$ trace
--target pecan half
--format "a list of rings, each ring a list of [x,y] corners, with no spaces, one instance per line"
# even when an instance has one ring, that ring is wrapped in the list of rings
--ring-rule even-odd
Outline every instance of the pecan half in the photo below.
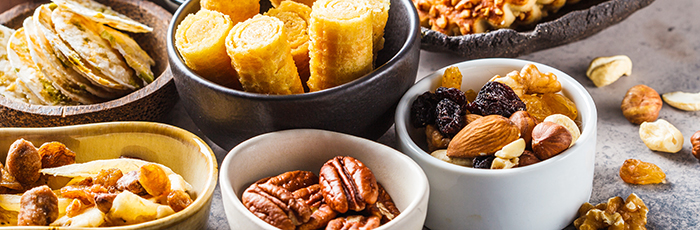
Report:
[[[313,185],[299,189],[293,192],[293,195],[298,198],[301,198],[308,205],[312,208],[319,208],[323,201],[323,195],[321,191],[321,187],[318,183]]]
[[[242,201],[246,208],[259,218],[276,227],[285,230],[294,230],[296,226],[300,225],[308,221],[311,215],[311,211],[309,207],[302,199],[294,197],[293,193],[282,187],[264,183],[260,184],[255,183],[245,190],[242,196]]]
[[[381,217],[381,224],[384,224],[392,220],[397,217],[400,213],[399,209],[397,208],[390,195],[386,191],[381,184],[378,184],[379,188],[379,194],[376,202],[368,208],[368,212],[369,212],[371,216],[377,216]]]
[[[319,205],[318,209],[313,212],[308,222],[298,226],[297,230],[310,230],[321,229],[327,226],[330,221],[336,217],[338,213],[332,209],[328,205],[324,203]]]
[[[325,202],[333,209],[341,213],[347,212],[348,210],[361,211],[368,205],[374,204],[377,200],[378,190],[376,179],[371,170],[358,160],[348,156],[337,156],[324,164],[320,172],[320,183]]]
[[[319,178],[313,172],[307,171],[303,171],[300,170],[296,171],[292,171],[283,173],[277,176],[262,179],[256,182],[258,184],[262,183],[266,183],[285,188],[289,191],[295,191],[299,189],[307,187],[314,184],[318,184]]]
[[[357,216],[339,217],[334,219],[328,223],[326,230],[337,230],[354,229],[367,230],[376,228],[380,226],[380,218],[376,216],[372,216],[368,217],[356,215]]]

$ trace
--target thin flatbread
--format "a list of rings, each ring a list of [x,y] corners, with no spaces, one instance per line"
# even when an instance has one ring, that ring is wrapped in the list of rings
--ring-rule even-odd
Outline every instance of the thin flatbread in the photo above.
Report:
[[[119,51],[125,59],[127,63],[136,73],[136,75],[147,83],[151,83],[154,79],[154,75],[151,70],[151,66],[155,65],[155,61],[139,46],[137,42],[127,35],[109,27],[101,24],[97,26],[98,32],[101,37],[108,41],[113,48]]]
[[[54,52],[61,62],[62,64],[70,66],[73,69],[95,85],[104,88],[100,89],[95,87],[86,87],[87,90],[99,97],[108,99],[115,98],[123,94],[118,92],[111,92],[115,90],[124,90],[126,89],[116,82],[109,79],[96,69],[89,64],[84,62],[78,53],[77,53],[66,44],[59,36],[54,29],[51,17],[52,12],[47,5],[41,5],[35,12],[33,17],[39,32],[44,35],[44,38],[49,41]],[[108,92],[102,89],[108,90]]]
[[[93,104],[103,101],[90,93],[79,85],[73,83],[67,80],[66,75],[75,73],[73,72],[69,73],[68,70],[73,71],[69,69],[57,62],[57,58],[52,55],[52,49],[45,50],[40,43],[39,37],[31,15],[23,23],[29,51],[32,58],[36,65],[42,72],[46,76],[48,80],[52,81],[54,87],[60,90],[61,92],[72,100],[84,104]],[[56,60],[50,60],[50,57],[54,59]]]
[[[27,103],[40,101],[37,97],[33,97],[32,93],[26,87],[18,78],[8,59],[7,50],[7,45],[11,37],[16,30],[0,25],[0,94],[7,98]]]
[[[124,88],[134,90],[141,87],[143,81],[135,77],[133,72],[123,60],[119,53],[112,49],[109,43],[103,39],[95,32],[97,23],[93,22],[82,16],[63,9],[60,7],[53,11],[51,17],[56,31],[63,41],[69,44],[72,49],[79,54],[81,58],[97,69],[108,78],[118,83]]]
[[[53,2],[66,9],[91,19],[102,24],[105,24],[118,29],[126,31],[139,33],[152,32],[153,28],[149,27],[113,10],[109,7],[91,0],[53,0]]]
[[[43,105],[55,105],[62,104],[69,99],[57,89],[53,87],[52,83],[44,77],[44,76],[33,61],[29,52],[28,46],[24,32],[24,28],[20,28],[13,34],[8,45],[8,58],[12,67],[14,68],[17,73],[18,78],[26,85],[33,94],[37,96]]]

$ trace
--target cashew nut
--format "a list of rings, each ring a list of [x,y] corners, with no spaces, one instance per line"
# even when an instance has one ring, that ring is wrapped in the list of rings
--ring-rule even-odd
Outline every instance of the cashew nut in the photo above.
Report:
[[[683,92],[677,91],[679,92],[674,92],[666,93],[662,95],[664,101],[670,105],[674,107],[682,110],[691,111],[700,111],[700,93],[689,93]]]
[[[602,87],[610,84],[614,82],[624,75],[630,76],[632,69],[632,63],[629,57],[625,55],[618,55],[616,56],[604,57],[600,57],[593,59],[589,65],[586,75],[590,78],[597,87]]]

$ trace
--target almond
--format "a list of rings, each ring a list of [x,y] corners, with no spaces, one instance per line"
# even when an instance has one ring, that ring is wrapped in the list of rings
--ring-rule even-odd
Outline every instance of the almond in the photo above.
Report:
[[[512,122],[509,119],[499,115],[488,115],[473,121],[457,133],[449,144],[447,150],[447,156],[451,157],[466,158],[471,158],[486,155],[492,155],[497,151],[501,149],[506,145],[520,138],[520,129]]]

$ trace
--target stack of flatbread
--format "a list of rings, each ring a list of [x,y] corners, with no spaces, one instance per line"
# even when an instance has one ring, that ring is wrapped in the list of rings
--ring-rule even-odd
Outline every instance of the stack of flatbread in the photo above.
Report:
[[[114,11],[109,7],[91,0],[53,0],[53,3],[42,5],[35,10],[34,14],[24,20],[23,27],[15,30],[0,25],[0,94],[8,98],[32,104],[43,105],[70,105],[99,103],[119,97],[142,87],[154,80],[154,75],[150,68],[156,63],[132,38],[119,30],[137,33],[152,32],[151,28]]]

